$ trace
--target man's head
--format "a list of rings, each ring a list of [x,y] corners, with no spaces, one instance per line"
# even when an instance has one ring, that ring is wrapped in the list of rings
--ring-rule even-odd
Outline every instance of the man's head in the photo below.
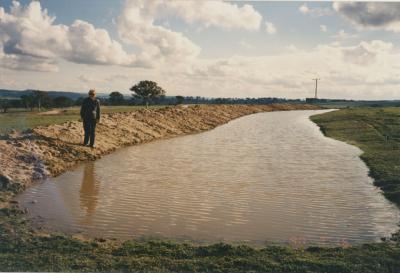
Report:
[[[90,89],[88,93],[89,97],[94,100],[96,96],[96,92],[95,89]]]

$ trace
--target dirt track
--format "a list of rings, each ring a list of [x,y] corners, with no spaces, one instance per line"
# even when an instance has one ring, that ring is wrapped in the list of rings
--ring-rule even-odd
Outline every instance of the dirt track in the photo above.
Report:
[[[120,113],[104,114],[96,131],[96,149],[81,146],[83,135],[82,124],[78,121],[67,122],[62,124],[37,127],[30,132],[9,134],[6,140],[0,140],[0,189],[8,189],[12,188],[14,193],[20,191],[34,181],[50,176],[55,176],[82,161],[94,160],[121,147],[143,143],[157,139],[166,138],[209,130],[236,118],[253,113],[268,111],[307,109],[320,109],[316,106],[306,105],[274,104],[276,105],[219,105],[179,107],[169,107],[157,109],[147,109],[126,113]]]

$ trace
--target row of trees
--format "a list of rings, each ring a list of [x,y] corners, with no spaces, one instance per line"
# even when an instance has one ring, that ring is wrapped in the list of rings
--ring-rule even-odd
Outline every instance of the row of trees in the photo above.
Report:
[[[3,113],[7,112],[9,108],[23,108],[30,109],[32,112],[35,107],[40,111],[43,108],[50,108],[54,107],[59,108],[69,107],[75,105],[76,101],[68,97],[64,96],[50,97],[47,92],[43,91],[36,90],[31,93],[26,95],[22,95],[19,99],[6,99],[4,98],[0,99],[0,108]]]
[[[207,98],[198,96],[194,97],[189,96],[187,97],[182,96],[168,97],[165,96],[165,91],[154,82],[150,81],[142,81],[130,88],[130,90],[134,92],[133,99],[137,99],[147,106],[150,102],[154,104],[180,104],[184,103],[189,104],[266,104],[282,102],[301,103],[303,102],[300,100],[290,100],[278,98],[270,98],[272,97],[264,98]],[[114,105],[127,103],[122,94],[118,92],[112,92],[109,99],[109,103]]]
[[[39,111],[40,111],[42,107],[47,108],[56,107],[60,108],[67,107],[74,105],[74,100],[68,97],[64,96],[58,96],[53,98],[49,96],[47,92],[43,91],[36,90],[31,93],[32,94],[26,95],[22,95],[21,97],[21,101],[24,107],[28,109],[29,107],[32,111],[34,107],[37,107]]]
[[[49,96],[47,92],[43,91],[35,90],[29,94],[25,94],[20,97],[20,99],[0,99],[0,110],[5,113],[10,108],[21,108],[23,107],[32,111],[37,108],[40,112],[42,108],[50,108],[54,107],[59,108],[69,107],[75,105],[81,105],[84,98],[80,97],[76,101],[66,96],[61,96],[53,97]],[[132,105],[143,104],[147,106],[151,103],[160,104],[163,98],[165,98],[165,90],[160,87],[154,81],[142,81],[130,88],[133,93],[131,100],[126,100],[122,94],[116,91],[111,93],[108,98],[99,98],[102,102],[102,104],[109,105]]]
[[[264,104],[282,102],[294,102],[300,103],[300,100],[289,100],[277,98],[209,98],[197,96],[196,97],[188,96],[166,96],[166,91],[155,82],[151,81],[140,81],[139,83],[131,87],[132,94],[133,95],[127,98],[121,93],[117,91],[111,92],[108,97],[100,97],[101,103],[104,105],[144,105],[148,106],[150,104],[165,105],[192,104]],[[61,96],[53,97],[49,96],[47,92],[36,90],[28,94],[23,96],[19,99],[0,99],[0,108],[2,112],[6,112],[10,108],[24,108],[32,110],[36,107],[39,111],[43,108],[62,108],[77,105],[81,105],[84,98],[84,96],[74,100],[66,96]]]
[[[151,103],[157,105],[168,105],[191,104],[260,104],[283,103],[304,103],[304,101],[298,100],[300,99],[295,100],[271,97],[261,98],[210,98],[198,96],[183,96],[180,95],[176,96],[165,96],[156,98],[148,101]],[[103,104],[114,105],[132,105],[145,104],[142,99],[128,98],[119,92],[116,91],[111,93],[108,100],[103,100]]]

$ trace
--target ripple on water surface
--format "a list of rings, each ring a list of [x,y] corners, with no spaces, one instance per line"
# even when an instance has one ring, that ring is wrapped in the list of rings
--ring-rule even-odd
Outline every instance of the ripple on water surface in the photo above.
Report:
[[[373,185],[365,165],[359,158],[361,151],[356,147],[324,137],[316,125],[309,120],[309,116],[324,111],[292,111],[261,113],[239,118],[208,132],[149,143],[122,149],[95,162],[88,163],[29,189],[18,197],[24,207],[28,207],[30,217],[48,228],[64,231],[79,231],[95,236],[126,238],[142,236],[157,236],[173,238],[189,238],[199,241],[211,242],[218,240],[247,242],[258,244],[268,242],[303,244],[326,244],[359,243],[377,240],[395,231],[399,220],[399,212],[395,206],[389,203]],[[32,204],[34,198],[37,202]]]

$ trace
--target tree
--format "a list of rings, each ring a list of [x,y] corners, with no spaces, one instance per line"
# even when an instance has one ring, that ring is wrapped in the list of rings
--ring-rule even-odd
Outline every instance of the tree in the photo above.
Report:
[[[130,90],[134,92],[133,97],[142,99],[144,105],[145,104],[147,108],[148,106],[150,101],[154,101],[153,100],[165,95],[165,91],[160,87],[158,86],[156,82],[150,81],[144,80],[146,81],[141,81],[137,84],[130,88]]]
[[[21,98],[22,101],[24,106],[26,109],[30,108],[31,110],[32,111],[33,111],[34,105],[34,96],[31,94],[27,95],[22,95]]]
[[[58,96],[53,99],[53,103],[55,107],[59,107],[61,108],[73,106],[74,102],[71,98],[64,96]]]
[[[124,104],[125,100],[124,101],[124,96],[119,92],[117,91],[113,91],[115,92],[110,93],[109,97],[109,101],[111,105],[120,105]]]
[[[182,104],[184,101],[184,97],[179,95],[174,97],[176,98],[176,105]]]
[[[75,100],[75,105],[80,106],[82,105],[84,98],[85,97],[80,97]]]
[[[9,107],[10,107],[10,103],[9,103],[8,99],[0,99],[0,109],[2,109],[2,112],[5,113],[6,113]]]
[[[34,91],[33,92],[34,104],[37,105],[39,111],[41,111],[41,107],[50,107],[52,104],[52,99],[49,97],[47,92],[43,91],[36,90]]]

